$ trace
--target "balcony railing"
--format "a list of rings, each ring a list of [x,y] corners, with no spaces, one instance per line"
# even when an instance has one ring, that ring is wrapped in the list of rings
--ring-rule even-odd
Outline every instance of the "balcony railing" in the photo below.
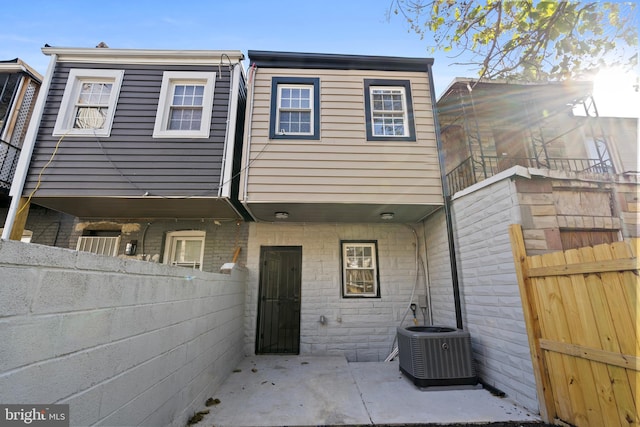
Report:
[[[604,174],[615,173],[611,161],[596,159],[554,158],[549,158],[545,160],[533,158],[520,158],[493,156],[484,156],[482,161],[476,161],[470,156],[462,162],[446,176],[450,194],[452,195],[461,190],[512,167],[517,165],[543,169],[559,170],[575,172],[586,172]]]
[[[0,140],[0,191],[6,190],[10,189],[20,154],[20,148],[2,140]]]

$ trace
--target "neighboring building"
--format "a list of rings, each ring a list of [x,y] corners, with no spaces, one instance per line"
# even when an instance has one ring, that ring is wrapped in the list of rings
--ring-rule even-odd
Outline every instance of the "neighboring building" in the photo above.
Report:
[[[349,361],[382,361],[392,351],[396,328],[400,325],[415,292],[425,296],[424,271],[419,260],[423,245],[421,221],[443,205],[432,98],[431,59],[279,52],[250,51],[250,87],[239,199],[257,222],[250,224],[248,250],[249,279],[246,302],[246,348],[248,353],[344,353]],[[418,321],[423,322],[423,313],[418,309]]]
[[[12,60],[0,61],[0,213],[0,219],[4,220],[10,201],[9,192],[29,123],[42,81],[42,76],[21,60],[16,58]],[[31,232],[26,232],[22,237],[24,241],[29,241],[31,237]]]
[[[33,205],[74,218],[67,233],[52,244],[106,255],[135,257],[216,272],[224,262],[231,261],[245,234],[244,209],[236,200],[246,97],[243,55],[240,51],[210,51],[111,49],[102,44],[93,49],[44,47],[42,52],[52,58],[36,108],[36,125],[24,145],[31,144],[30,163],[16,174],[25,187],[16,196],[20,199],[17,225]],[[29,228],[31,218],[23,220]]]
[[[554,83],[550,84],[514,84],[456,79],[437,102],[448,183],[452,198],[451,210],[464,326],[471,333],[474,353],[479,375],[484,382],[506,392],[508,396],[532,410],[537,408],[536,390],[520,296],[508,232],[509,224],[520,224],[523,229],[527,253],[532,255],[620,240],[639,236],[638,169],[637,162],[638,150],[637,119],[629,118],[599,117],[589,84]],[[436,257],[446,250],[445,219],[442,210],[425,221],[427,238],[430,292],[435,323],[451,324],[454,320],[449,265]]]
[[[539,204],[549,205],[542,215],[539,208],[524,213],[523,222],[529,249],[539,251],[565,249],[600,243],[606,243],[637,235],[638,222],[633,217],[638,169],[638,118],[601,117],[591,93],[591,83],[572,83],[516,84],[492,81],[475,83],[472,79],[456,79],[438,101],[438,115],[441,127],[447,178],[451,195],[492,177],[516,165],[537,170],[534,174],[552,178],[529,183],[520,193],[546,193],[548,202],[529,201],[521,197],[520,202],[526,205]]]

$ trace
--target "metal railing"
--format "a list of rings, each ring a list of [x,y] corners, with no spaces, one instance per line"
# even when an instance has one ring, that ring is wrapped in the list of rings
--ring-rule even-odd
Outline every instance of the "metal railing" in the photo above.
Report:
[[[545,160],[531,157],[521,157],[485,156],[479,161],[475,162],[471,156],[464,160],[455,168],[446,175],[447,183],[449,187],[450,196],[461,190],[512,167],[517,165],[543,169],[558,170],[576,172],[585,172],[603,174],[611,174],[615,172],[612,164],[610,160],[591,159],[569,158],[549,158]]]
[[[21,149],[5,141],[0,140],[0,191],[10,189],[20,154]]]

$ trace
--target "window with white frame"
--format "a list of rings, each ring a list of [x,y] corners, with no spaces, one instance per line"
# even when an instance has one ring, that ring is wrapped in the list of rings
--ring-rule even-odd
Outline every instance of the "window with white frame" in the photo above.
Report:
[[[113,256],[117,256],[119,249],[121,237],[121,233],[120,230],[85,230],[82,236],[79,237],[77,243],[76,250],[102,255]]]
[[[342,265],[342,297],[380,297],[378,266],[377,253],[377,241],[341,241]]]
[[[105,137],[110,135],[117,102],[125,70],[75,69],[70,69],[53,133],[54,136],[71,135],[92,135]]]
[[[167,233],[166,237],[163,263],[168,264],[202,270],[203,266],[203,262],[205,239],[206,234],[205,231],[177,231]]]
[[[367,131],[367,141],[390,141],[394,140],[415,141],[415,129],[409,80],[385,80],[365,79],[365,104]]]
[[[210,133],[215,81],[215,73],[197,72],[168,72],[163,73],[163,77],[153,136],[157,138],[174,138],[178,137],[193,138],[208,138]]]
[[[273,77],[272,85],[270,138],[275,139],[281,138],[300,139],[319,139],[319,78]]]

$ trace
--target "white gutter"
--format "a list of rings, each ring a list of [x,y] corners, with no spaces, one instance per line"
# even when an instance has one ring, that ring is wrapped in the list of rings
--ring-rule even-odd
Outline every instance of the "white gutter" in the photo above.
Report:
[[[27,175],[37,136],[46,101],[51,83],[57,60],[57,54],[52,54],[45,78],[40,89],[29,124],[16,169],[10,190],[11,202],[5,223],[1,238],[3,240],[9,240],[12,229],[14,224]]]
[[[242,67],[242,63],[235,63],[230,71],[230,91],[229,102],[227,110],[227,130],[225,139],[225,143],[223,155],[223,168],[220,179],[218,197],[231,197],[231,187],[233,168],[233,161],[236,141],[235,137],[238,109],[238,105],[240,74]]]

